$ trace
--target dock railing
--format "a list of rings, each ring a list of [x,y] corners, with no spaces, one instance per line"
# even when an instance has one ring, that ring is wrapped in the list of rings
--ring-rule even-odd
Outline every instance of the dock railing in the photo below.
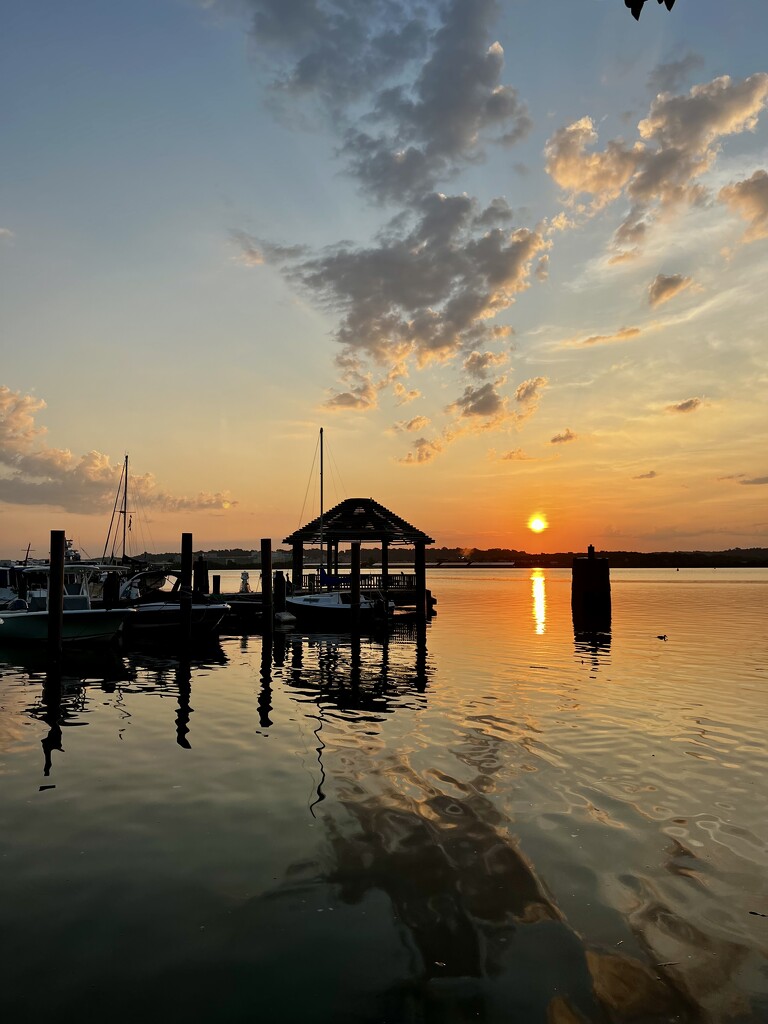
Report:
[[[390,572],[387,577],[387,587],[389,591],[414,589],[416,584],[415,573]],[[383,589],[383,574],[360,574],[360,590],[365,591],[379,591]],[[331,583],[325,585],[325,589],[349,590],[351,586],[351,574],[340,574],[331,578]],[[302,574],[302,589],[311,592],[320,591],[320,581],[317,573]]]

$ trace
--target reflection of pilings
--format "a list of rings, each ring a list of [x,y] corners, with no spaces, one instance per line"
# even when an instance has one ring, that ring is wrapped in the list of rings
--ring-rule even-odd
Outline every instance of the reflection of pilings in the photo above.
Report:
[[[272,656],[272,633],[266,630],[262,638],[261,667],[260,673],[261,687],[258,699],[259,719],[262,728],[267,728],[273,724],[269,716],[272,706],[271,702],[272,692],[271,686],[272,678],[271,674]]]
[[[427,656],[426,633],[426,620],[421,620],[417,623],[416,632],[416,674],[415,683],[416,687],[419,692],[425,692],[427,685]]]
[[[261,538],[262,604],[262,627],[265,632],[272,630],[274,625],[273,604],[272,559],[271,538]]]
[[[178,709],[176,721],[177,744],[185,749],[191,749],[191,745],[188,739],[190,717],[193,710],[190,705],[191,691],[191,673],[190,662],[186,659],[180,659],[175,675],[175,681],[178,688]]]
[[[44,775],[49,777],[52,765],[52,750],[63,752],[61,722],[61,700],[62,696],[61,677],[58,667],[52,667],[47,674],[43,689],[42,702],[45,708],[42,719],[49,727],[48,733],[41,741],[42,748],[44,753]]]

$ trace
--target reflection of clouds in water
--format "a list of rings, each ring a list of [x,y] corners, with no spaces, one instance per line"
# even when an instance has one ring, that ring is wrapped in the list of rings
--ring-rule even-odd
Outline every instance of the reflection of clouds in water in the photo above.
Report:
[[[499,789],[497,774],[506,762],[504,741],[477,728],[465,730],[449,750],[457,770],[451,775],[446,765],[418,770],[416,756],[381,748],[373,759],[368,751],[345,744],[342,758],[327,752],[325,768],[347,817],[332,814],[332,804],[322,817],[329,836],[330,859],[325,866],[313,865],[323,882],[334,886],[342,903],[350,906],[369,905],[376,894],[386,894],[408,961],[408,976],[399,987],[399,996],[415,1014],[449,1014],[451,1020],[499,1020],[520,1011],[526,1020],[557,1022],[625,1020],[638,1016],[647,1021],[695,1020],[689,998],[670,978],[629,955],[589,948],[570,926],[511,833],[515,825],[492,800]],[[273,896],[292,889],[299,866],[290,869]]]

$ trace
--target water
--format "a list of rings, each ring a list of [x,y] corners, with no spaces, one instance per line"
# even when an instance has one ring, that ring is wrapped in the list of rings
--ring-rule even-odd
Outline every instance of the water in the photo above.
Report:
[[[291,637],[227,637],[183,663],[170,653],[142,650],[67,663],[61,704],[49,704],[43,665],[15,652],[0,652],[0,900],[2,908],[1,1004],[13,1021],[104,1019],[112,1021],[514,1021],[553,1024],[619,1021],[759,1022],[768,1019],[768,916],[767,744],[768,571],[614,571],[612,634],[573,638],[568,571],[462,570],[431,573],[439,611],[425,633],[400,626],[390,638]]]

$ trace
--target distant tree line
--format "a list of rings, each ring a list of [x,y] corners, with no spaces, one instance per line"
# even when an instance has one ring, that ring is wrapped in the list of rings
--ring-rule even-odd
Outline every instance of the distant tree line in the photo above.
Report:
[[[672,551],[650,552],[618,551],[597,551],[598,556],[608,558],[611,566],[617,568],[711,568],[768,567],[768,548],[733,548],[719,551]],[[482,549],[455,547],[428,547],[426,551],[427,564],[433,567],[464,565],[476,566],[513,563],[517,567],[571,567],[574,558],[587,552],[529,553],[521,550],[501,548]],[[205,552],[209,569],[256,568],[260,566],[260,552],[236,548]],[[398,547],[389,549],[389,562],[393,567],[413,564],[413,548]],[[381,548],[365,546],[361,552],[361,563],[364,569],[381,565]],[[180,555],[177,551],[143,556],[148,561],[173,565],[180,563]],[[272,553],[273,566],[279,568],[291,564],[292,552],[288,549],[277,549]],[[318,563],[318,548],[306,548],[304,553],[305,567]],[[350,560],[349,550],[343,550],[339,552],[339,564],[348,565]]]

